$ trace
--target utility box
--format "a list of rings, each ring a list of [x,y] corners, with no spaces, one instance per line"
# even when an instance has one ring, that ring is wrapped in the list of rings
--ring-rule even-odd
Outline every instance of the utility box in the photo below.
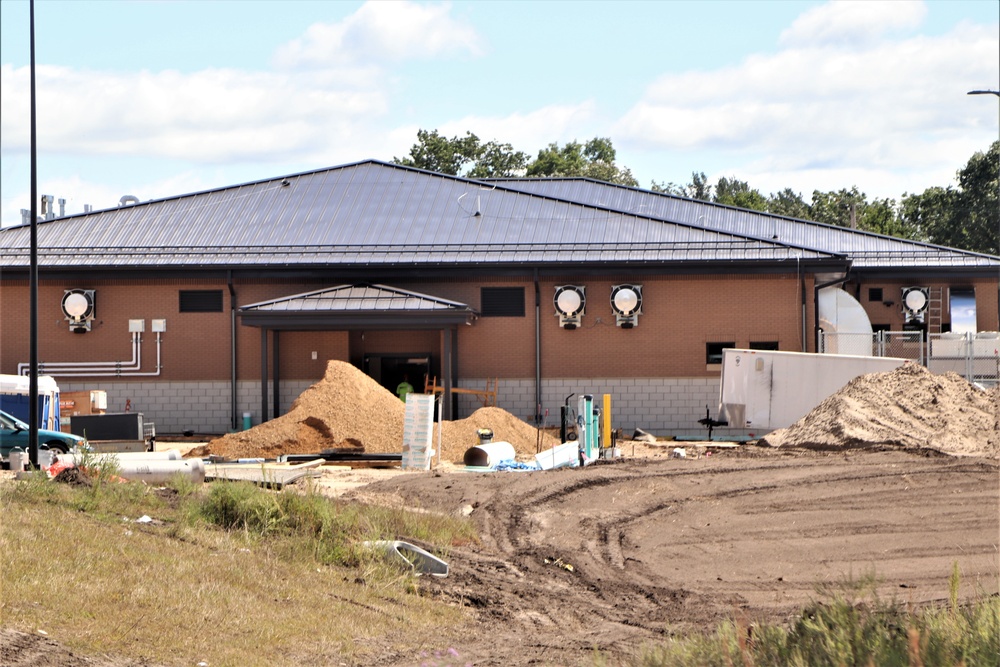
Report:
[[[755,435],[761,436],[773,430],[789,426],[803,417],[829,396],[838,391],[856,377],[870,373],[892,371],[910,360],[901,358],[841,355],[740,349],[724,349],[723,356],[719,411],[721,420],[728,421],[728,428],[755,430]]]
[[[155,431],[151,422],[145,422],[142,413],[127,412],[125,413],[85,414],[75,415],[70,418],[70,432],[85,438],[94,451],[117,451],[121,452],[151,450],[155,443]]]

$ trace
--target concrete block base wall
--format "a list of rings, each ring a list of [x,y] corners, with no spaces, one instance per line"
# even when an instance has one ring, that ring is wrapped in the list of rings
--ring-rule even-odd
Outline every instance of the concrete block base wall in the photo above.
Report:
[[[659,436],[705,436],[708,431],[697,421],[705,416],[706,404],[712,417],[716,417],[720,381],[712,378],[579,378],[573,379],[543,380],[541,412],[544,426],[558,427],[561,407],[568,395],[575,394],[568,403],[575,412],[579,394],[592,394],[599,406],[605,393],[612,395],[612,420],[614,427],[629,437],[637,427]],[[57,377],[61,391],[103,390],[107,392],[108,412],[124,412],[127,400],[133,412],[142,412],[146,420],[154,422],[158,435],[179,434],[189,430],[199,434],[222,434],[232,430],[230,386],[229,382],[96,382],[60,381]],[[500,380],[497,391],[497,406],[530,423],[534,423],[536,411],[534,378]],[[242,430],[242,414],[250,413],[253,426],[261,422],[260,381],[242,381],[238,383],[237,412],[237,430]],[[296,399],[312,382],[287,380],[281,383],[281,409],[286,413]],[[460,395],[458,399],[458,418],[467,417],[483,405],[474,396]],[[481,389],[486,386],[486,379],[461,379],[459,386],[472,389]],[[731,429],[715,429],[717,435],[745,432]],[[272,397],[267,403],[270,410],[274,404]]]

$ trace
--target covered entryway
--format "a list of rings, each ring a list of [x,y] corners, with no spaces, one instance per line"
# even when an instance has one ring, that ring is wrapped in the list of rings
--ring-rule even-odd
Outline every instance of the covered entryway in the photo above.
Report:
[[[261,328],[261,421],[281,414],[279,365],[282,331],[406,331],[433,330],[438,332],[441,354],[440,384],[443,388],[444,419],[452,419],[451,390],[457,380],[456,350],[458,327],[471,325],[479,314],[466,304],[384,285],[363,283],[328,288],[257,303],[241,307],[239,312],[243,325]],[[409,379],[417,391],[423,390],[423,377]],[[411,355],[388,354],[398,368],[398,357],[409,359]],[[269,361],[273,364],[274,374],[269,383],[268,372]],[[269,395],[273,396],[273,410],[269,409]],[[415,354],[411,357],[423,359],[427,354]]]

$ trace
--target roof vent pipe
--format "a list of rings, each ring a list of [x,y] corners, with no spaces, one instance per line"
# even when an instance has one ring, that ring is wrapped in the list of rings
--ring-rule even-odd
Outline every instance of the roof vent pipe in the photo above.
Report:
[[[92,205],[88,204],[84,204],[83,209],[85,214],[86,213],[90,213],[92,210]]]
[[[125,195],[120,198],[119,202],[119,206],[125,206],[128,204],[138,204],[139,200],[136,196],[132,195]]]
[[[42,195],[41,200],[41,211],[42,215],[45,220],[50,220],[55,217],[53,208],[54,208],[54,195]]]
[[[65,217],[65,210],[66,200],[67,199],[63,198],[58,199],[59,209],[59,217]]]
[[[31,211],[28,209],[21,209],[22,224],[30,224],[31,218]]]

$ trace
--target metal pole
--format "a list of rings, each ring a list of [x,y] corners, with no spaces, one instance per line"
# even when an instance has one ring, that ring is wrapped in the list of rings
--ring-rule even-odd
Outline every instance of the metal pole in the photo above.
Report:
[[[33,467],[38,465],[38,429],[39,425],[38,404],[38,293],[37,222],[37,145],[36,122],[35,65],[34,0],[30,0],[30,7],[30,132],[30,194],[31,198],[29,292],[29,434],[28,446],[30,463]]]

